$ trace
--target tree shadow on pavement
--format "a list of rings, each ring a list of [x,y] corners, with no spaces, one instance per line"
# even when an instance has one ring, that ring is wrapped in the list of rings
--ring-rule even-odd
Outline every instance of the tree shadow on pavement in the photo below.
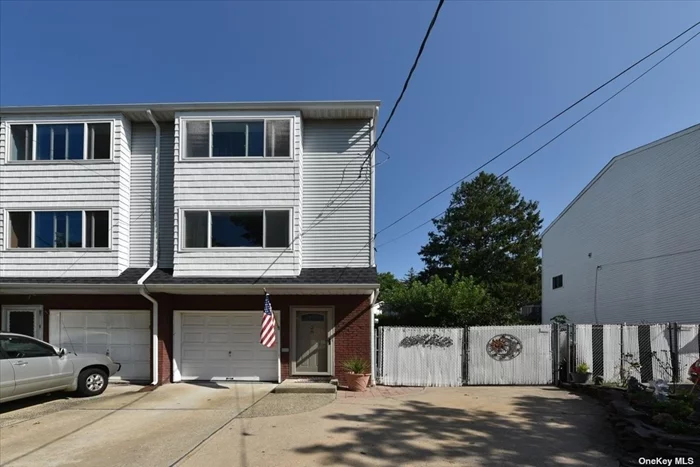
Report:
[[[516,465],[520,466],[567,465],[617,466],[614,441],[604,413],[594,402],[577,398],[551,398],[544,392],[542,396],[525,396],[511,398],[512,403],[494,412],[492,402],[487,409],[479,408],[467,410],[459,408],[441,406],[418,400],[405,401],[398,406],[368,407],[366,412],[361,414],[331,414],[325,418],[335,421],[329,435],[337,435],[337,442],[310,445],[296,449],[299,454],[322,454],[323,463],[334,465],[400,465],[409,463],[415,465]],[[467,400],[453,405],[479,405]]]

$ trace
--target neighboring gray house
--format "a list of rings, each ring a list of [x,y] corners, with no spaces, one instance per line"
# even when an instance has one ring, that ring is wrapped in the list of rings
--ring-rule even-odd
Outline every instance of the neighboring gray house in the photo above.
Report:
[[[340,376],[340,362],[356,355],[372,360],[372,305],[378,285],[372,243],[374,228],[374,156],[371,152],[379,103],[375,101],[322,102],[202,103],[29,107],[0,107],[0,328],[42,338],[60,346],[107,353],[122,364],[121,379],[159,382],[189,380],[279,380],[298,375]],[[269,294],[280,325],[275,348],[267,349],[259,343],[265,289]]]
[[[603,169],[544,231],[542,251],[543,322],[547,323],[553,316],[564,315],[573,323],[650,323],[665,322],[700,323],[700,124],[692,127],[613,158]]]

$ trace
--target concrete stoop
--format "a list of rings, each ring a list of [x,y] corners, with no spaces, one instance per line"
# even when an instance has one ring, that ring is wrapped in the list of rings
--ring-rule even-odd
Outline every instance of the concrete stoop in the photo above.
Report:
[[[275,387],[272,392],[280,394],[280,393],[315,394],[333,394],[337,392],[337,382],[334,384],[328,380],[323,381],[303,380],[287,379]]]

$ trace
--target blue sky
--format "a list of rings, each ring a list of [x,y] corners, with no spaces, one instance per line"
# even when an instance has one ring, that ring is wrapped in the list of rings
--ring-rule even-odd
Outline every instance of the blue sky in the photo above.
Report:
[[[221,2],[30,2],[0,1],[0,105],[26,105],[194,101],[382,99],[382,116],[386,118],[404,80],[435,7],[436,1]],[[460,2],[447,0],[414,79],[380,146],[393,157],[377,171],[377,230],[481,164],[563,108],[700,18],[700,2]],[[538,200],[546,226],[614,155],[700,122],[700,37],[554,143],[511,173],[511,181],[527,198]],[[423,267],[417,252],[427,239],[429,225],[377,251],[378,269],[402,275],[411,267]],[[626,83],[626,79],[580,107],[488,167],[499,174]],[[443,211],[450,197],[448,192],[379,237],[379,245]]]

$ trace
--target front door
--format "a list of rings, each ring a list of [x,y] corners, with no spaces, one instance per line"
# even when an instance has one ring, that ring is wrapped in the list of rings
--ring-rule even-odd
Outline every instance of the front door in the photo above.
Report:
[[[41,306],[4,306],[2,309],[2,330],[8,332],[26,335],[31,337],[42,338],[41,332],[41,314],[42,310]]]
[[[298,310],[296,313],[296,327],[295,369],[297,374],[325,374],[329,373],[329,334],[328,330],[329,314],[327,310],[311,311],[304,311]]]

